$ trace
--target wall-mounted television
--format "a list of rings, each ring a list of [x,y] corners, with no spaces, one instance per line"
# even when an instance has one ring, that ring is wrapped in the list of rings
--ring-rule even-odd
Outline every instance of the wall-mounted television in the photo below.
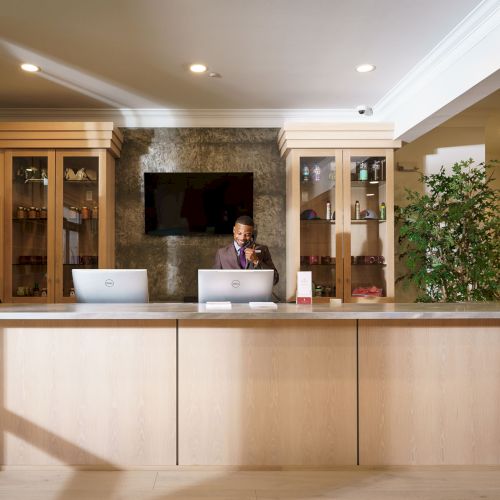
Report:
[[[144,173],[145,199],[145,233],[151,235],[167,236],[172,235],[219,234],[231,234],[235,219],[243,214],[253,217],[253,173],[245,172],[228,173],[224,172],[196,173]]]

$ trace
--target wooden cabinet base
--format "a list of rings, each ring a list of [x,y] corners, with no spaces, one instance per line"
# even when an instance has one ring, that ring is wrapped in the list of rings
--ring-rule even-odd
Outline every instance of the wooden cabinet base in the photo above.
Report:
[[[12,326],[0,325],[0,342],[2,346],[3,382],[3,409],[0,420],[3,436],[3,465],[91,465],[112,468],[176,463],[176,410],[175,321],[153,324],[112,322],[69,324],[64,326],[59,322],[27,322],[22,327],[18,322]]]
[[[500,330],[497,320],[469,320],[365,321],[359,320],[360,465],[373,465],[500,464],[500,384]]]
[[[179,451],[179,465],[209,464],[214,465],[356,465],[356,321],[256,321],[224,321],[179,321]]]

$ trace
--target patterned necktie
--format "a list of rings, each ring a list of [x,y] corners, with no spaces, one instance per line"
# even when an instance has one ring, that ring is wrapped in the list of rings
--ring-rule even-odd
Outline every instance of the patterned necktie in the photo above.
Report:
[[[242,269],[246,269],[247,263],[246,259],[245,254],[244,248],[241,248],[239,252],[239,260],[240,266]]]

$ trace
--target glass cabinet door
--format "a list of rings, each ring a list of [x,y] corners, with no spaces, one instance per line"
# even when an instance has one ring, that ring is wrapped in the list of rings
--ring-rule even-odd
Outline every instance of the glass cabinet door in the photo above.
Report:
[[[54,229],[53,225],[54,201],[54,153],[49,151],[6,152],[6,185],[12,188],[6,190],[6,207],[9,214],[6,223],[6,295],[12,302],[45,302],[53,300],[53,265],[50,258],[53,252]]]
[[[325,156],[301,156],[299,172],[300,178],[300,271],[311,271],[312,275],[314,302],[321,302],[321,298],[341,296],[342,292],[342,257],[340,239],[341,235],[339,229],[342,225],[341,210],[341,190],[339,185],[342,181],[341,170],[341,158],[336,157],[333,150],[331,155]],[[340,226],[337,218],[340,214]]]
[[[89,151],[57,152],[56,168],[58,179],[57,185],[58,199],[56,215],[56,233],[57,237],[56,266],[56,301],[74,301],[75,292],[73,286],[72,269],[88,269],[99,268],[99,214],[100,210],[99,201],[99,180],[101,173],[101,153]]]
[[[394,295],[394,277],[391,271],[393,260],[393,211],[392,192],[392,151],[380,150],[344,151],[344,184],[345,188],[344,224],[346,236],[345,243],[345,300],[353,302],[373,300],[380,301],[391,299]]]

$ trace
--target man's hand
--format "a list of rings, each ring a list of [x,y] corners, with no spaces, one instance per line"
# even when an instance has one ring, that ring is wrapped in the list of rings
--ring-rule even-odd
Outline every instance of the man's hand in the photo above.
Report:
[[[245,248],[245,258],[255,266],[259,263],[259,259],[258,255],[260,254],[260,250],[256,248],[255,244],[251,245],[251,247]]]

